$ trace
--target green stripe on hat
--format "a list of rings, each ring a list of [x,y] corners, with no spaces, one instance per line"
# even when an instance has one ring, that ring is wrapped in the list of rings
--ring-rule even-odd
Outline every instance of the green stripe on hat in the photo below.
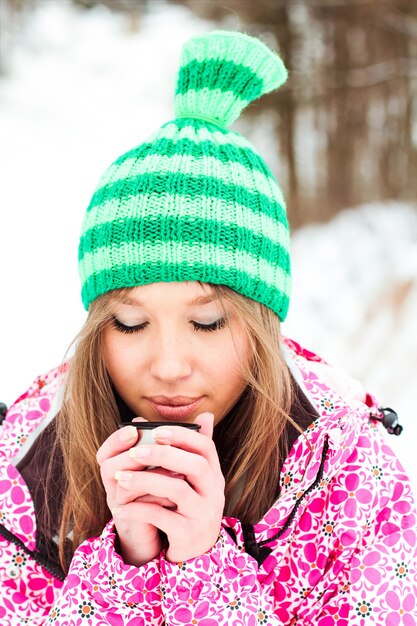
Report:
[[[155,263],[163,260],[171,264],[176,263],[180,266],[203,262],[213,267],[224,268],[234,266],[253,279],[259,278],[270,287],[274,287],[277,276],[284,283],[288,282],[289,275],[287,268],[274,264],[245,251],[232,251],[221,245],[201,243],[197,252],[194,243],[189,243],[185,241],[178,243],[170,241],[169,247],[162,241],[157,240],[152,242],[146,241],[123,242],[107,247],[102,247],[84,255],[80,262],[80,271],[84,278],[88,278],[96,272],[96,268],[109,270],[117,266],[141,265],[148,262]]]
[[[151,191],[156,195],[164,193],[186,193],[188,197],[192,198],[196,196],[215,199],[236,197],[241,204],[250,208],[255,206],[260,211],[286,224],[286,216],[284,208],[275,200],[270,199],[258,191],[251,191],[239,185],[231,183],[226,183],[211,176],[192,176],[178,172],[172,175],[168,172],[161,171],[157,173],[145,173],[120,181],[108,184],[98,189],[92,199],[88,211],[104,202],[117,198],[120,203],[129,202],[136,203],[141,195]]]
[[[92,231],[102,225],[114,222],[118,224],[131,217],[142,215],[146,218],[150,218],[163,221],[168,214],[175,215],[179,214],[174,207],[181,207],[180,216],[184,219],[199,219],[203,216],[202,207],[207,206],[207,218],[212,218],[212,213],[205,197],[201,196],[190,198],[186,195],[164,193],[155,197],[151,190],[148,194],[142,194],[140,205],[136,205],[134,211],[130,203],[121,204],[117,198],[92,208],[85,216],[83,227],[83,234]],[[229,224],[234,223],[256,234],[260,234],[273,243],[280,243],[287,242],[289,235],[287,225],[255,209],[251,209],[236,202],[234,198],[229,199],[221,198],[216,201],[216,219],[221,228],[227,228]],[[83,240],[80,244],[80,252],[83,248]]]
[[[228,155],[230,150],[230,158],[234,160],[249,159],[253,168],[273,176],[263,159],[248,140],[234,131],[212,126],[209,128],[207,124],[198,119],[189,118],[172,120],[166,123],[144,143],[130,150],[119,157],[108,169],[108,171],[130,157],[139,156],[142,152],[158,152],[158,146],[161,140],[170,140],[174,143],[180,143],[187,140],[193,143],[197,149],[201,144],[201,153],[205,155],[205,150],[216,151],[212,156]],[[207,148],[209,143],[213,144],[211,148]]]
[[[106,245],[117,245],[120,231],[124,233],[121,243],[127,244],[139,241],[146,242],[158,241],[164,243],[210,244],[216,245],[220,243],[223,248],[233,251],[243,251],[250,249],[252,255],[269,262],[279,258],[282,267],[289,269],[289,253],[280,243],[274,243],[269,239],[233,223],[223,224],[223,229],[217,220],[207,220],[200,218],[187,219],[182,216],[174,215],[167,215],[163,219],[147,216],[136,218],[131,217],[115,222],[110,222],[94,228],[84,233],[80,246],[81,255],[79,260],[83,259],[85,255],[93,252]]]
[[[89,302],[91,296],[90,289],[106,292],[112,289],[155,282],[178,280],[197,280],[219,284],[229,284],[222,280],[222,275],[225,279],[230,272],[237,271],[240,276],[239,292],[252,298],[255,290],[261,299],[288,301],[290,288],[290,275],[279,265],[274,266],[243,251],[232,252],[222,247],[211,244],[201,244],[197,255],[195,246],[183,242],[179,244],[171,242],[168,247],[160,242],[131,242],[108,248],[102,248],[86,254],[79,264],[81,278],[85,284],[84,303]],[[117,271],[119,277],[125,276],[125,284],[114,286],[113,274]],[[132,276],[141,277],[139,281],[128,285]],[[284,287],[281,291],[276,289],[277,281]],[[146,267],[146,280],[144,273]],[[100,271],[95,270],[99,267]]]
[[[211,172],[214,177],[225,182],[230,181],[230,172],[232,168],[235,175],[248,190],[259,190],[267,196],[274,199],[279,192],[279,188],[270,172],[265,172],[260,169],[250,167],[248,157],[244,161],[243,154],[231,149],[229,155],[226,150],[212,150],[212,155],[205,145],[201,145],[187,140],[175,142],[168,140],[164,140],[152,150],[142,151],[136,155],[131,156],[122,161],[109,172],[107,177],[101,181],[101,186],[121,180],[133,178],[138,168],[145,169],[149,173],[160,172],[162,167],[164,172],[173,172],[178,171],[178,162],[181,158],[181,171],[185,174],[195,174],[196,170],[206,168]]]
[[[198,281],[214,284],[228,285],[233,284],[235,291],[244,295],[250,294],[250,298],[260,302],[271,309],[281,318],[285,319],[289,305],[289,299],[288,295],[271,288],[258,278],[254,289],[254,284],[249,281],[246,273],[240,271],[233,267],[223,268],[220,272],[218,267],[213,268],[203,263],[190,266],[184,266],[180,267],[175,263],[171,265],[160,261],[154,263],[148,262],[139,266],[118,266],[92,275],[83,283],[82,294],[82,300],[86,308],[91,301],[99,294],[118,289],[148,284],[155,282],[191,281],[200,280]],[[158,281],[154,278],[158,276]]]
[[[196,156],[189,156],[185,154],[177,153],[166,155],[154,154],[150,153],[137,159],[132,158],[127,160],[111,173],[111,178],[107,181],[101,181],[108,185],[113,185],[120,181],[132,181],[136,179],[138,169],[146,170],[147,174],[166,175],[175,173],[180,169],[183,175],[198,176],[200,172],[203,176],[205,171],[210,172],[212,180],[224,183],[230,184],[231,177],[239,181],[240,186],[250,192],[258,192],[264,195],[270,200],[276,202],[276,198],[280,191],[272,177],[268,177],[258,171],[254,171],[240,162],[220,160],[214,157],[202,155]]]
[[[254,100],[262,94],[263,86],[263,82],[261,78],[250,69],[241,64],[238,65],[233,61],[213,59],[201,61],[193,60],[185,66],[181,67],[179,74],[176,92],[176,95],[181,95],[190,90],[198,91],[205,89],[210,90],[217,89],[225,92],[232,91],[237,99],[249,101]],[[219,75],[223,71],[227,76],[229,80],[223,82],[219,81]]]

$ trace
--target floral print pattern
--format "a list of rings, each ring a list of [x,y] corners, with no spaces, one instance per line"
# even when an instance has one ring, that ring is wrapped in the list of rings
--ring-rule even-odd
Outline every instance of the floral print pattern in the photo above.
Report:
[[[303,388],[321,417],[296,440],[283,466],[280,479],[282,490],[276,503],[253,528],[257,542],[263,542],[272,550],[260,565],[245,551],[243,531],[238,519],[224,517],[218,541],[207,553],[183,563],[169,563],[164,554],[139,568],[125,564],[114,548],[114,527],[111,519],[102,534],[83,543],[76,552],[63,586],[30,557],[36,540],[35,516],[29,492],[12,462],[20,447],[46,416],[55,393],[62,384],[63,371],[56,370],[34,383],[10,410],[0,434],[0,522],[24,544],[26,550],[0,537],[0,624],[14,626],[21,623],[83,626],[89,624],[120,626],[175,626],[194,624],[201,626],[274,626],[296,624],[304,626],[417,626],[417,571],[416,512],[410,486],[402,468],[372,417],[377,405],[374,398],[344,400],[332,386],[326,383],[321,359],[288,339],[286,345],[301,376]],[[11,577],[12,566],[17,576]]]

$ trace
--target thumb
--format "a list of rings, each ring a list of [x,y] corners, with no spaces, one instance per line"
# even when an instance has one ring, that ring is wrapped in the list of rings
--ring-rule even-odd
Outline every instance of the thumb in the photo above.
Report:
[[[214,414],[207,412],[198,415],[194,421],[194,423],[201,425],[200,433],[210,438],[211,439],[213,434],[214,422]]]

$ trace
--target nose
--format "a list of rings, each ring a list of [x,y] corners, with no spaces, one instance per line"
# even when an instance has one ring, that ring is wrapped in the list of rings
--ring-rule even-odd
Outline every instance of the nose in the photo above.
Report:
[[[156,378],[167,383],[174,383],[189,376],[192,371],[192,359],[190,347],[185,341],[174,332],[160,334],[155,340],[152,350],[150,370],[151,374]]]

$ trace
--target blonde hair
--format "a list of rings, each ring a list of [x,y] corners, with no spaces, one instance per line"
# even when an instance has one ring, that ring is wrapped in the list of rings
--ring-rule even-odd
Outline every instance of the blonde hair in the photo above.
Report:
[[[246,390],[228,415],[216,426],[214,437],[226,482],[225,515],[238,517],[242,522],[253,523],[259,520],[273,503],[277,496],[279,467],[286,449],[285,428],[288,421],[294,422],[289,415],[292,401],[291,378],[280,349],[280,323],[275,313],[264,305],[243,296],[224,286],[211,285],[221,304],[230,303],[242,324],[251,348],[251,361],[242,360],[242,373],[247,383]],[[70,362],[62,408],[56,419],[57,447],[62,454],[66,482],[59,531],[60,561],[65,570],[76,547],[88,537],[99,535],[111,516],[95,453],[108,436],[119,427],[120,417],[111,381],[105,366],[102,347],[102,331],[112,318],[111,305],[129,290],[123,289],[100,296],[91,304],[86,322],[75,342],[75,352]]]

